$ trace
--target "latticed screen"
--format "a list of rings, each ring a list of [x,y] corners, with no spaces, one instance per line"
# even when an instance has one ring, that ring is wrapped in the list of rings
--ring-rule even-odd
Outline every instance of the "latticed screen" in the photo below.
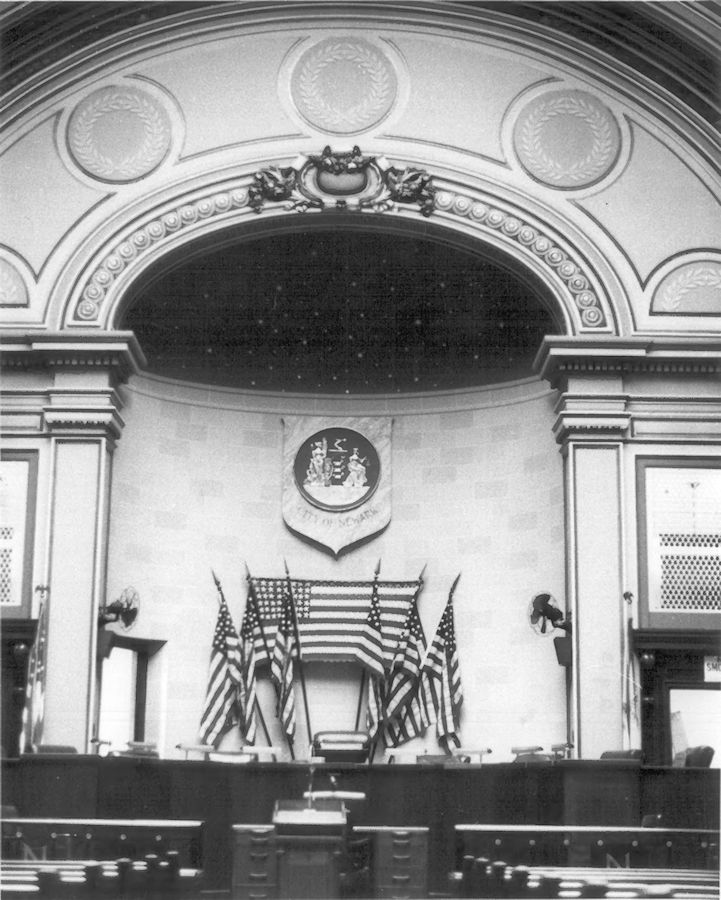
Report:
[[[645,471],[646,477],[647,546],[648,556],[648,608],[650,613],[670,613],[717,614],[721,612],[721,469],[648,467]]]
[[[0,516],[2,523],[0,530],[0,607],[20,606],[22,602],[22,587],[25,533],[25,526],[27,514],[28,486],[30,463],[26,460],[11,460],[5,459],[0,462]]]

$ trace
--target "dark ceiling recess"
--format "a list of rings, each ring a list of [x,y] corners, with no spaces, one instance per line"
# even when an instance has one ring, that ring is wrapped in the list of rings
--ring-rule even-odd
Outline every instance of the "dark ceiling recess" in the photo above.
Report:
[[[197,255],[161,273],[151,273],[145,287],[133,297],[119,327],[134,330],[148,361],[148,371],[167,377],[252,390],[344,394],[369,394],[457,389],[527,377],[543,336],[559,330],[527,282],[477,255],[443,244],[401,235],[337,229],[273,235]]]

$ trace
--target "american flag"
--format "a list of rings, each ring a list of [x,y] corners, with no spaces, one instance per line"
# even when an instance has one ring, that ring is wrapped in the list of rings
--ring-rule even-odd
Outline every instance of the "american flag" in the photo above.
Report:
[[[423,673],[416,682],[413,692],[397,716],[386,723],[384,730],[384,742],[387,747],[396,747],[424,733],[434,717],[429,712],[430,699],[427,674]]]
[[[375,674],[382,679],[384,675],[384,653],[381,612],[377,586],[377,582],[373,582],[370,607],[366,617],[365,630],[359,637],[358,656],[362,664],[370,670],[371,675]]]
[[[386,719],[397,718],[405,705],[417,690],[423,660],[426,650],[426,641],[415,598],[408,612],[407,622],[400,640],[387,678],[385,715]]]
[[[36,637],[28,658],[28,664],[25,702],[22,717],[22,728],[20,738],[20,753],[33,752],[42,741],[44,722],[44,700],[46,673],[48,622],[48,603],[41,601],[38,617]]]
[[[461,746],[458,736],[460,712],[463,700],[454,624],[452,597],[449,598],[423,666],[423,672],[427,677],[429,694],[437,726],[437,734],[439,741],[447,746],[451,742],[456,746]]]
[[[366,622],[366,633],[359,652],[361,662],[369,670],[367,674],[367,683],[366,729],[371,739],[376,736],[383,718],[385,690],[385,677],[381,616],[376,573],[372,588],[371,603]]]
[[[211,649],[208,683],[204,708],[199,729],[201,743],[214,746],[218,739],[236,719],[237,713],[238,690],[242,680],[239,639],[233,623],[225,600],[221,598],[219,612]]]
[[[239,692],[242,698],[241,707],[241,729],[246,743],[253,744],[256,736],[256,706],[257,700],[255,639],[260,629],[260,623],[255,602],[251,596],[247,601],[240,633],[241,679],[241,688]]]
[[[366,696],[367,701],[366,710],[366,729],[370,738],[374,739],[378,733],[383,718],[384,698],[384,679],[381,677],[372,673],[368,673],[367,681]]]
[[[293,600],[286,588],[280,622],[276,631],[271,663],[271,676],[276,686],[277,696],[277,714],[285,733],[291,741],[294,737],[296,726],[295,695],[293,677],[293,659],[298,653],[293,617]]]
[[[368,629],[368,615],[372,604],[373,582],[321,582],[293,579],[291,583],[298,622],[303,660],[346,661],[367,662],[366,655],[377,656],[377,646]],[[405,626],[411,602],[418,588],[418,581],[399,582],[377,581],[384,666],[390,667]],[[252,578],[264,631],[271,647],[277,629],[287,585],[286,578]],[[259,635],[256,639],[256,652],[261,659],[266,657],[262,640]]]

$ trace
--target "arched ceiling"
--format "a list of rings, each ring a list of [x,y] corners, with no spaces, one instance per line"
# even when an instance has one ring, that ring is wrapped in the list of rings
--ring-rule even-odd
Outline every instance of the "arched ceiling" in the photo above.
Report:
[[[162,269],[150,270],[129,301],[120,327],[135,331],[152,372],[168,377],[253,390],[340,394],[365,394],[460,389],[531,376],[532,362],[544,335],[558,332],[542,287],[504,268],[497,259],[410,234],[388,234],[378,230],[324,227],[284,233],[213,248],[206,246],[188,258],[189,249],[163,260]]]

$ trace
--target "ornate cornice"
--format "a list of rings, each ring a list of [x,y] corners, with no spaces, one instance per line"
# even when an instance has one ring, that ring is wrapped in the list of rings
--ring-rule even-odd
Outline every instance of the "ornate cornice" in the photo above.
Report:
[[[570,377],[579,375],[602,376],[636,374],[663,376],[692,375],[705,377],[721,375],[721,338],[611,338],[582,336],[571,338],[550,336],[545,338],[534,362],[534,370],[555,388],[565,390]]]
[[[8,331],[0,333],[0,367],[7,370],[28,369],[41,369],[106,370],[116,383],[126,382],[130,375],[140,372],[145,364],[145,358],[134,334],[130,332],[83,333],[51,332],[32,334]]]
[[[718,441],[721,432],[721,339],[606,339],[546,337],[535,361],[535,370],[560,392],[555,411],[556,416],[553,431],[559,443],[631,440],[689,441],[711,439]],[[698,379],[709,380],[719,387],[698,398]],[[686,394],[679,393],[680,384],[678,376],[692,376]],[[674,380],[674,392],[664,392],[665,378]],[[646,380],[648,376],[658,380],[658,388],[654,390]],[[632,380],[637,375],[646,376],[642,382]]]

